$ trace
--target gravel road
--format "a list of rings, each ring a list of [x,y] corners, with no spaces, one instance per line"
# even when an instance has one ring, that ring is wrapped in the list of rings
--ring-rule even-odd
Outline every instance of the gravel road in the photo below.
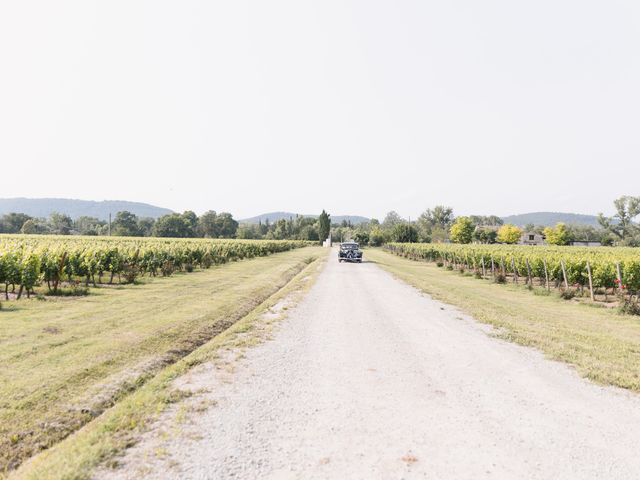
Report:
[[[401,282],[372,263],[340,264],[332,257],[310,292],[281,324],[272,340],[249,350],[233,374],[203,367],[189,380],[211,391],[201,396],[216,405],[192,416],[175,435],[148,434],[126,457],[125,468],[101,476],[108,478],[253,479],[414,479],[640,479],[640,396],[612,388],[599,387],[582,379],[566,365],[544,359],[541,353],[491,337],[489,328]],[[161,448],[163,455],[151,455],[147,452]]]

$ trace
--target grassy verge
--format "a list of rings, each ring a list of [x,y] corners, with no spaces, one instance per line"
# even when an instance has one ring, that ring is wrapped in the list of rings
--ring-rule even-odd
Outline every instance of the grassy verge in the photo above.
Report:
[[[598,383],[613,385],[640,392],[640,318],[621,315],[609,309],[566,301],[553,294],[549,295],[543,289],[531,291],[521,286],[496,284],[439,268],[433,264],[408,260],[377,249],[368,249],[366,253],[367,258],[404,281],[428,293],[438,300],[457,306],[480,321],[498,327],[499,337],[524,345],[538,348],[550,358],[574,365],[580,374]]]
[[[38,452],[52,446],[140,387],[162,369],[174,363],[235,323],[284,286],[313,259],[323,254],[321,248],[311,247],[226,265],[199,272],[154,280],[146,284],[119,289],[102,289],[85,298],[20,301],[20,305],[0,312],[0,366],[0,431],[0,476]],[[136,424],[133,419],[128,427],[135,428]]]
[[[117,456],[136,442],[141,433],[145,431],[155,418],[171,405],[183,399],[183,393],[174,389],[174,380],[195,366],[215,359],[222,349],[237,349],[258,343],[264,334],[261,328],[254,328],[264,314],[283,299],[296,300],[311,286],[325,259],[326,254],[320,253],[317,260],[309,264],[285,286],[232,326],[176,363],[164,369],[144,385],[76,433],[52,448],[29,460],[10,477],[17,479],[60,480],[65,479],[83,480],[91,477],[93,471],[98,465],[117,466]]]

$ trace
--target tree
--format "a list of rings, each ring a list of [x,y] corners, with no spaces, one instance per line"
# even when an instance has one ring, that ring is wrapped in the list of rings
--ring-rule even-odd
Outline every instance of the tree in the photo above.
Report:
[[[441,205],[437,205],[432,209],[428,209],[419,216],[418,223],[423,225],[429,232],[435,227],[438,227],[444,230],[448,230],[454,218],[452,207],[446,207]]]
[[[475,226],[469,217],[458,217],[453,224],[450,229],[450,238],[453,243],[467,244],[472,242]]]
[[[314,225],[304,225],[300,230],[298,237],[301,240],[318,241],[319,237],[317,229]]]
[[[239,223],[235,220],[234,220],[231,214],[226,212],[222,212],[217,215],[216,222],[216,226],[219,238],[235,238]]]
[[[394,225],[392,232],[392,238],[394,242],[405,243],[414,243],[418,241],[418,233],[415,227],[407,223],[403,223]]]
[[[56,234],[63,235],[68,235],[72,228],[73,222],[70,216],[56,212],[50,213],[49,221],[51,232]]]
[[[318,219],[318,229],[319,241],[322,242],[328,238],[330,233],[331,225],[330,215],[323,209]]]
[[[35,218],[31,218],[25,222],[21,228],[20,233],[27,234],[45,234],[50,232],[48,225],[43,221]]]
[[[137,223],[138,229],[141,235],[145,237],[149,237],[153,235],[153,228],[155,224],[155,219],[150,217],[144,217],[138,219]]]
[[[570,231],[564,223],[559,223],[554,227],[546,227],[543,232],[547,243],[554,245],[568,245],[573,239]]]
[[[355,234],[354,239],[355,241],[361,245],[366,245],[369,243],[370,235],[365,231],[360,231]]]
[[[190,233],[189,236],[194,237],[197,235],[198,219],[197,215],[192,211],[185,211],[182,215],[185,220],[189,226]]]
[[[81,216],[76,219],[73,223],[73,228],[78,231],[82,235],[99,235],[103,233],[106,222],[99,220],[98,218],[86,216]]]
[[[486,216],[471,215],[470,218],[473,223],[478,226],[500,226],[504,224],[503,220],[499,217],[494,215]]]
[[[181,214],[174,213],[172,214],[164,215],[157,220],[154,226],[154,232],[155,236],[161,237],[188,238],[192,233],[191,226],[188,220],[184,218]]]
[[[401,224],[406,222],[396,211],[389,211],[385,217],[382,223],[382,227],[388,230],[392,230],[396,225]]]
[[[259,230],[259,226],[247,224],[244,224],[239,226],[236,233],[236,237],[239,239],[258,239],[261,235]]]
[[[498,230],[496,240],[500,243],[513,244],[517,243],[520,239],[523,233],[521,229],[514,225],[510,224],[504,225]]]
[[[497,230],[492,228],[488,228],[485,226],[477,226],[474,231],[473,237],[475,241],[485,244],[492,244],[496,242]]]
[[[209,210],[199,217],[198,222],[198,232],[200,236],[207,238],[218,238],[219,233],[218,230],[217,218],[217,214],[214,210]]]
[[[369,240],[369,244],[372,246],[379,246],[387,242],[388,238],[386,232],[378,226],[374,226],[370,231]]]
[[[430,242],[442,242],[447,240],[449,229],[454,218],[452,208],[439,205],[431,209],[425,210],[418,218],[416,224],[418,229],[420,240]]]
[[[639,228],[633,224],[633,219],[640,214],[640,197],[622,196],[614,201],[614,205],[616,209],[616,214],[612,217],[606,217],[600,212],[598,216],[598,222],[603,228],[617,236],[620,240],[624,240],[628,237],[633,235]]]
[[[16,213],[12,212],[4,215],[0,220],[0,233],[16,233],[20,232],[25,222],[31,219],[32,217],[28,215],[21,213]]]
[[[140,236],[140,231],[138,225],[138,219],[136,215],[127,211],[121,211],[116,213],[115,219],[112,223],[112,231],[115,236]]]

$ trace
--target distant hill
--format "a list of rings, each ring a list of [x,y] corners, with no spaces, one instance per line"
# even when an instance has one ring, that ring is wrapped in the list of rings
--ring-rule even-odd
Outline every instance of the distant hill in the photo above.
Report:
[[[9,199],[0,199],[0,215],[12,212],[23,213],[35,217],[48,217],[53,211],[66,214],[75,219],[81,216],[90,216],[103,220],[107,220],[110,212],[113,216],[119,211],[128,211],[140,217],[148,217],[157,218],[165,214],[174,213],[170,210],[144,203],[124,201],[94,201],[54,198],[40,198],[36,199],[26,198],[11,198]]]
[[[567,224],[578,225],[582,225],[599,226],[596,216],[590,215],[570,213],[550,212],[535,212],[508,216],[502,218],[505,223],[509,223],[518,226],[523,226],[528,224],[532,224],[540,226],[553,226],[560,222]]]
[[[240,223],[251,224],[266,223],[267,219],[271,223],[277,222],[278,220],[283,219],[287,220],[290,218],[295,218],[297,214],[305,217],[316,218],[320,215],[318,214],[314,215],[308,214],[298,214],[290,212],[270,212],[249,218],[240,220]],[[367,222],[371,219],[362,216],[344,215],[336,215],[338,216],[331,215],[331,219],[332,223],[342,223],[343,220],[350,221],[354,225]]]

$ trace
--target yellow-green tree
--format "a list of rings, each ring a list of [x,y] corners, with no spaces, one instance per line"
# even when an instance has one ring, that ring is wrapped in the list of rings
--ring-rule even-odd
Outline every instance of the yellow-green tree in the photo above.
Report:
[[[518,227],[514,225],[510,224],[504,224],[498,231],[496,239],[498,243],[513,244],[517,243],[520,239],[522,235],[522,230]]]
[[[475,226],[469,217],[458,217],[453,224],[450,229],[450,240],[455,243],[466,244],[471,243]]]
[[[572,241],[572,237],[571,233],[567,227],[564,223],[559,223],[554,227],[546,227],[543,232],[546,240],[548,244],[555,245],[567,245]]]

